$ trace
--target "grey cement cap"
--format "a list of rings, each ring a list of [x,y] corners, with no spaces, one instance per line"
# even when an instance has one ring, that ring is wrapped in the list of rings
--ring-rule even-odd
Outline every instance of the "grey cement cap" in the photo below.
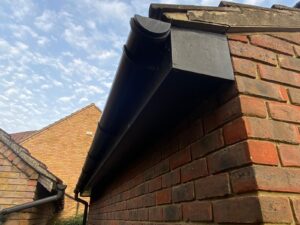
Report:
[[[174,26],[202,29],[210,29],[214,31],[223,33],[228,32],[250,32],[255,31],[259,32],[264,31],[300,31],[300,9],[298,8],[279,5],[274,5],[270,8],[256,6],[223,1],[221,1],[218,7],[210,7],[186,5],[155,4],[151,4],[149,10],[149,17],[169,22]]]

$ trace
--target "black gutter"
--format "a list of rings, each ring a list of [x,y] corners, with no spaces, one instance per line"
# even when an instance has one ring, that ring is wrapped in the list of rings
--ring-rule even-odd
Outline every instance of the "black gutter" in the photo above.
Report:
[[[78,197],[78,193],[76,193],[75,196],[75,200],[78,202],[83,204],[84,206],[84,212],[83,216],[82,225],[86,225],[87,220],[88,206],[89,206],[88,202]]]
[[[41,199],[27,203],[22,204],[18,205],[8,208],[4,209],[0,211],[0,218],[2,218],[7,215],[13,213],[21,211],[26,209],[31,208],[59,200],[62,198],[63,198],[65,190],[67,186],[66,185],[58,184],[57,185],[57,194],[52,196]]]
[[[115,79],[105,108],[94,138],[75,190],[75,194],[81,192],[90,180],[91,176],[95,169],[99,167],[98,162],[102,158],[113,149],[116,144],[132,124],[138,113],[147,101],[148,96],[164,78],[159,72],[163,64],[167,65],[164,59],[167,41],[169,38],[171,24],[168,23],[136,15],[130,20],[131,30],[127,42],[125,46]],[[123,99],[131,99],[130,103]]]

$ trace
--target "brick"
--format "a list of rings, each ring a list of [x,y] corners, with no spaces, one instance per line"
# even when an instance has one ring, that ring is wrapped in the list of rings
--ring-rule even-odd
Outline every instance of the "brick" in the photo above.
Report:
[[[215,222],[220,223],[292,223],[292,215],[290,206],[287,198],[277,197],[254,196],[252,197],[239,197],[223,200],[217,201],[213,203],[214,218]]]
[[[286,101],[284,102],[288,102],[289,100],[288,91],[287,93],[287,88],[286,88],[282,86],[279,87],[279,88],[284,100]]]
[[[272,81],[293,86],[300,87],[300,77],[299,73],[294,72],[278,68],[260,64],[259,67],[258,65],[260,75],[262,79],[268,81]]]
[[[150,207],[155,205],[156,203],[156,194],[154,193],[150,193],[142,196],[142,200],[143,204],[141,204],[145,207]]]
[[[300,46],[294,46],[294,50],[297,57],[298,58],[300,58]]]
[[[260,97],[263,97],[280,101],[285,101],[285,100],[280,90],[280,86],[275,84],[260,80],[247,78],[245,77],[236,76],[237,87],[238,87],[239,92],[248,95],[252,95]]]
[[[224,138],[226,145],[232,144],[243,140],[247,138],[247,136],[245,124],[243,118],[239,118],[227,124],[223,127],[223,132]]]
[[[236,56],[240,56],[246,58],[263,62],[274,65],[276,65],[277,62],[276,55],[274,52],[258,47],[251,45],[235,41],[229,41],[229,45],[231,54]]]
[[[229,169],[252,163],[272,165],[278,165],[278,157],[276,148],[274,144],[269,142],[258,141],[252,140],[248,140],[250,141],[238,143],[234,145],[225,148],[207,157],[208,165],[210,173],[215,173],[223,171]]]
[[[279,58],[279,65],[283,68],[293,70],[299,72],[300,72],[300,60],[299,58],[295,58],[281,55],[277,58]]]
[[[271,36],[265,35],[259,34],[261,35],[250,35],[250,40],[251,44],[261,47],[276,51],[282,53],[290,55],[293,55],[293,48],[291,44],[285,41],[275,38]]]
[[[227,36],[229,40],[240,41],[245,43],[249,42],[248,41],[247,35],[230,34],[227,34]]]
[[[208,174],[206,160],[204,159],[200,159],[198,160],[192,161],[192,162],[185,166],[181,168],[181,180],[182,182],[186,182],[200,177],[207,176]]]
[[[291,122],[300,123],[300,106],[296,106],[279,103],[269,102],[271,103],[268,103],[270,115],[273,119],[280,120],[288,122]]]
[[[163,189],[163,190],[156,192],[156,204],[158,205],[171,203],[172,199],[172,193],[171,189]]]
[[[163,221],[163,208],[161,207],[152,207],[154,208],[149,208],[149,220],[152,221]]]
[[[257,118],[251,117],[245,117],[244,119],[246,127],[248,137],[264,139],[268,139],[272,140],[279,141],[294,143],[298,143],[298,132],[295,126],[283,122]]]
[[[228,174],[217,174],[219,175],[214,175],[200,179],[195,182],[195,186],[196,198],[199,199],[205,199],[213,197],[219,197],[224,196],[230,194],[230,187]]]
[[[241,58],[233,57],[232,58],[234,72],[240,74],[248,76],[255,78],[257,74],[257,67],[255,62]]]
[[[208,134],[198,141],[191,145],[192,158],[195,159],[199,158],[222,147],[224,146],[224,142],[221,129],[219,129],[215,131]]]
[[[185,148],[185,149],[178,152],[171,156],[170,161],[170,165],[171,169],[174,169],[187,163],[191,161],[191,158],[190,147]]]
[[[293,207],[293,209],[296,221],[296,224],[300,224],[300,199],[291,199]]]
[[[212,210],[211,203],[209,202],[189,202],[187,203],[183,203],[182,206],[182,210],[183,220],[187,222],[189,221],[196,222],[205,222],[212,221]]]
[[[194,184],[192,182],[188,183],[182,184],[178,186],[172,188],[172,198],[173,202],[178,203],[176,202],[181,202],[186,201],[193,200],[195,196],[194,189]]]
[[[300,169],[295,169],[275,167],[263,166],[254,166],[252,167],[243,168],[232,173],[231,174],[231,182],[233,191],[237,193],[258,190],[272,191],[279,192],[287,192],[300,193]]]
[[[159,190],[162,188],[162,178],[161,176],[156,178],[155,178],[149,181],[149,187],[148,185],[149,192],[151,192]]]
[[[239,99],[236,97],[226,103],[213,112],[208,114],[204,119],[204,124],[205,132],[207,133],[229,121],[234,119],[241,115],[241,110],[240,106]]]
[[[232,168],[237,167],[241,165],[248,164],[251,162],[248,150],[248,146],[246,141],[241,143],[235,144],[233,145],[220,150],[212,154],[207,157],[209,171],[211,174],[219,172]]]
[[[291,103],[295,105],[300,105],[300,91],[299,89],[289,88],[288,91],[290,98]]]
[[[182,217],[182,214],[180,205],[168,205],[163,208],[163,220],[166,221],[180,221]]]
[[[278,155],[276,148],[274,144],[270,142],[253,140],[249,140],[248,143],[248,147],[250,158],[252,162],[258,164],[273,165],[277,165],[279,164],[279,160]]]
[[[252,116],[263,118],[266,118],[267,114],[267,109],[264,100],[257,98],[248,96],[240,95],[239,97],[240,101],[241,109],[243,115]]]
[[[37,180],[28,180],[27,185],[30,186],[36,186],[37,182]]]
[[[278,147],[282,163],[283,166],[300,166],[300,150],[299,146],[291,145],[279,144]]]
[[[295,33],[289,32],[290,33],[284,32],[286,33],[277,32],[279,33],[275,33],[271,34],[272,36],[285,40],[289,41],[296,44],[300,44],[300,34],[296,32]]]
[[[255,177],[255,174],[253,166],[249,166],[249,167],[239,169],[234,171],[230,173],[230,178],[232,186],[232,191],[235,193],[240,193],[253,191],[257,190],[257,185]]]
[[[173,186],[180,183],[180,169],[176,170],[175,170],[166,174],[162,176],[162,187],[164,188]]]

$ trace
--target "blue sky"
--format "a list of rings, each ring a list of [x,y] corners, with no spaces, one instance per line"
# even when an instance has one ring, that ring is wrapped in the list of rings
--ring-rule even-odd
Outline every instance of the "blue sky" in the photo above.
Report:
[[[92,0],[41,0],[37,1],[29,0],[1,0],[0,9],[0,128],[12,132],[39,129],[93,102],[102,110],[103,110],[115,73],[121,55],[122,47],[126,40],[129,30],[129,18],[135,14],[147,15],[150,2],[203,5],[218,5],[219,1],[205,0]],[[279,0],[274,1],[254,0],[240,0],[235,2],[260,5],[269,7],[273,4],[284,4],[290,6],[294,5],[296,1],[292,0],[287,1]]]

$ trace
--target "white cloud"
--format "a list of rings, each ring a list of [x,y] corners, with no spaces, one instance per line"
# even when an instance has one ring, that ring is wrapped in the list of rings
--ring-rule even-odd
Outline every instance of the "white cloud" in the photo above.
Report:
[[[19,90],[15,88],[10,88],[4,92],[5,94],[5,96],[9,97],[17,95],[19,92]]]
[[[71,96],[66,96],[58,98],[58,102],[63,103],[69,103],[76,97],[73,95]]]
[[[37,17],[36,18],[34,23],[37,28],[43,31],[48,32],[52,29],[54,25],[54,21],[56,21],[57,16],[55,12],[49,10],[45,10],[41,16]]]

